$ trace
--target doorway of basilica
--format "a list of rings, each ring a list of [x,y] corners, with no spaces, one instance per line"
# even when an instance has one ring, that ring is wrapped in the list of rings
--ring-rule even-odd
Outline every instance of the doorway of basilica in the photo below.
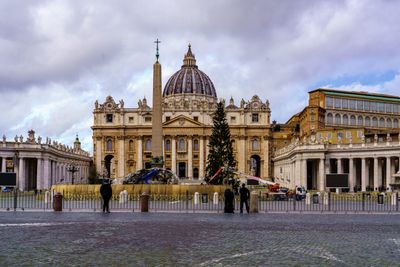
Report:
[[[186,178],[186,163],[184,162],[179,162],[178,165],[178,174],[179,178]]]
[[[105,162],[105,167],[106,171],[105,175],[108,179],[109,178],[111,177],[111,173],[113,170],[113,160],[114,156],[110,155],[108,155],[104,158]]]

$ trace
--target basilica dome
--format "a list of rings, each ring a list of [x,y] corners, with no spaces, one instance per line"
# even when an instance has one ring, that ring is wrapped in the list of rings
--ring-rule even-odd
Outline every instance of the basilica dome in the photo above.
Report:
[[[171,76],[165,86],[163,93],[163,97],[178,95],[200,95],[212,97],[217,99],[216,91],[213,84],[211,80],[205,73],[198,69],[196,62],[195,56],[191,50],[191,45],[189,44],[188,52],[185,55],[181,69]]]

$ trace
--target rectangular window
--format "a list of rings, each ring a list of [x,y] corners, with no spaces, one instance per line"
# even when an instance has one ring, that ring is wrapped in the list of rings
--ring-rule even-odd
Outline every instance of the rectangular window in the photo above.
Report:
[[[128,119],[129,123],[133,123],[134,119],[133,117],[129,117]]]
[[[357,100],[357,110],[363,110],[363,101],[359,100]]]
[[[364,109],[365,111],[369,111],[370,109],[370,102],[368,101],[364,101]]]
[[[354,100],[349,100],[349,109],[354,110],[356,109],[356,101]]]
[[[112,123],[113,121],[113,114],[106,114],[106,122],[108,123]]]
[[[344,109],[348,109],[348,99],[342,99],[342,108]]]
[[[258,114],[257,113],[253,113],[252,116],[252,122],[258,122],[259,120]]]
[[[332,97],[328,97],[327,95],[326,100],[326,108],[333,108],[333,102],[334,102]]]
[[[231,123],[235,123],[236,121],[236,117],[235,116],[231,116],[230,119]]]
[[[342,102],[341,104],[342,100],[341,98],[335,98],[334,103],[334,107],[337,108],[341,108],[342,106]]]
[[[385,104],[383,103],[378,103],[378,111],[381,112],[385,112]]]
[[[151,122],[152,120],[152,118],[150,117],[145,117],[145,122]]]
[[[170,121],[170,116],[166,116],[166,121]]]
[[[347,139],[351,138],[352,135],[351,132],[346,132],[346,137]]]
[[[328,139],[332,139],[332,133],[328,133],[327,135]]]
[[[362,131],[357,131],[357,137],[360,138],[362,137],[363,133]]]
[[[194,121],[198,121],[198,116],[195,116],[193,117]]]
[[[394,104],[393,107],[393,113],[397,114],[399,111],[399,105]]]
[[[375,102],[371,102],[370,105],[370,110],[373,111],[377,111],[377,103]]]
[[[393,105],[391,104],[386,104],[386,112],[388,113],[392,113],[393,111]]]

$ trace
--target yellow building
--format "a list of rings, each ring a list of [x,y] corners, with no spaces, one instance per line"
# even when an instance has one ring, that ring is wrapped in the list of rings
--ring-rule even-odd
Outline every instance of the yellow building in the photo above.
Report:
[[[388,95],[363,92],[352,92],[328,89],[317,89],[309,93],[309,104],[300,112],[291,117],[288,122],[280,127],[280,132],[273,128],[273,136],[287,136],[287,140],[281,139],[277,142],[273,139],[273,175],[278,182],[289,187],[301,185],[314,190],[325,191],[325,174],[334,173],[349,173],[349,191],[388,190],[395,188],[398,181],[400,146],[399,119],[400,113],[400,97]]]
[[[199,179],[204,179],[208,150],[208,144],[212,129],[212,115],[216,108],[217,100],[217,92],[211,79],[197,67],[195,57],[189,44],[188,51],[185,55],[181,69],[170,77],[163,90],[162,107],[163,156],[166,167],[176,173],[180,178]],[[111,177],[123,177],[130,173],[148,166],[152,159],[152,111],[145,98],[138,101],[138,106],[134,108],[125,107],[123,99],[117,103],[109,95],[104,103],[100,104],[96,101],[93,113],[94,119],[93,124],[94,162],[98,171],[105,173]],[[231,133],[238,171],[254,174],[265,178],[270,176],[270,142],[271,138],[270,123],[270,110],[268,100],[264,102],[257,96],[253,96],[249,101],[241,100],[240,104],[236,106],[232,97],[226,107],[227,120],[231,128]]]

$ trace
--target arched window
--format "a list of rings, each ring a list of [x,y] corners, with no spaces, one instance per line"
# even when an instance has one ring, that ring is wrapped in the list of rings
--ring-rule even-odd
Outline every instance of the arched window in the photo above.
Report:
[[[147,151],[151,151],[151,139],[146,139],[145,146],[145,150]]]
[[[199,169],[198,168],[194,168],[193,171],[193,177],[194,179],[198,179],[199,177]]]
[[[388,128],[392,128],[393,126],[392,121],[389,117],[387,120],[386,127]]]
[[[394,119],[393,122],[393,128],[398,128],[399,127],[398,120],[399,119]]]
[[[356,125],[356,117],[353,115],[351,115],[350,118],[350,124],[352,125]]]
[[[199,151],[199,140],[198,139],[194,139],[193,142],[193,150],[195,151]]]
[[[358,126],[363,126],[363,117],[362,116],[358,116],[358,124],[357,122]]]
[[[133,140],[130,140],[129,143],[129,151],[133,151],[134,149],[134,144]]]
[[[337,125],[341,124],[341,116],[338,114],[336,114],[335,117],[335,124]]]
[[[327,116],[327,124],[333,124],[333,115],[330,113],[328,113]]]
[[[167,139],[165,143],[165,150],[167,151],[171,151],[171,140],[169,139]]]
[[[230,140],[232,141],[232,149],[235,150],[236,150],[236,143],[234,139]]]
[[[259,141],[257,139],[253,139],[252,142],[252,150],[254,151],[258,151],[259,149]]]
[[[106,145],[106,151],[112,151],[113,149],[112,139],[108,139]]]
[[[365,126],[369,126],[367,127],[371,126],[371,124],[370,117],[366,116],[368,117],[365,117]]]
[[[180,138],[178,142],[178,150],[181,151],[185,151],[185,140],[184,138]]]
[[[345,115],[343,115],[343,125],[348,125],[349,121],[348,123],[348,117],[345,113]]]
[[[379,121],[379,127],[385,127],[385,119],[384,118],[380,118]]]
[[[378,121],[376,117],[373,117],[372,120],[372,127],[378,127]]]

